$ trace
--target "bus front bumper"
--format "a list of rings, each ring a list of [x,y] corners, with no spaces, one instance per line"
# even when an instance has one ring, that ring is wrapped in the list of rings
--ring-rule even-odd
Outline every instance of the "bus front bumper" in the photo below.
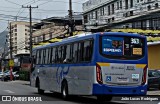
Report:
[[[107,94],[112,95],[146,95],[147,93],[147,85],[137,86],[117,86],[119,85],[115,86],[109,86],[102,84],[103,85],[99,84],[93,84],[93,88],[92,93],[94,95],[109,95]]]

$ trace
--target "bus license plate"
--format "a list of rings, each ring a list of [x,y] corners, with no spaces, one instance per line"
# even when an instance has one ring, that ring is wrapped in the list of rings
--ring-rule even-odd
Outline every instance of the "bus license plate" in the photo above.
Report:
[[[117,80],[117,82],[129,82],[129,78],[125,77],[118,77]]]

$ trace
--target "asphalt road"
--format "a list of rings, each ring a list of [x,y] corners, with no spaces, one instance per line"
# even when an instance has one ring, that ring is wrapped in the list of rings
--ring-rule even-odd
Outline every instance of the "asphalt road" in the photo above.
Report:
[[[46,92],[42,95],[40,95],[37,93],[37,89],[29,86],[29,82],[25,81],[12,81],[4,82],[0,81],[0,95],[3,95],[3,100],[6,100],[5,96],[10,97],[11,95],[11,103],[10,101],[6,101],[4,102],[0,101],[0,104],[160,104],[160,96],[158,100],[159,101],[150,101],[148,98],[144,97],[147,100],[140,101],[141,98],[137,97],[113,97],[112,101],[110,102],[98,102],[95,97],[77,96],[72,96],[70,100],[68,101],[64,101],[61,98],[60,94],[48,92]],[[148,91],[148,95],[159,95],[160,93],[160,91],[155,89],[150,90],[152,91]],[[44,101],[40,101],[36,102],[37,101],[32,102],[30,101],[29,103],[28,99],[31,99],[35,98],[36,97],[39,99],[37,100],[42,100]],[[153,100],[157,100],[157,96],[147,96],[153,98],[155,99]],[[132,99],[138,99],[137,101]],[[128,100],[126,101],[125,98],[130,100]],[[1,97],[0,99],[2,99],[2,96],[0,96]],[[21,99],[17,98],[20,97],[21,97]],[[25,100],[22,102],[21,100]],[[123,100],[121,99],[124,98]],[[27,98],[27,101],[25,101],[26,100]],[[20,101],[17,101],[18,100]]]

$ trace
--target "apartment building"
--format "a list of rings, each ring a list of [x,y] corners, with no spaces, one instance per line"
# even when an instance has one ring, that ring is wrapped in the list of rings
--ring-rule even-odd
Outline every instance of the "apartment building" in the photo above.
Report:
[[[10,40],[10,38],[11,38],[11,44],[12,50],[12,52],[13,50],[12,55],[25,54],[29,54],[29,50],[27,49],[26,49],[29,45],[29,29],[30,31],[29,26],[29,22],[16,21],[14,22],[10,22],[9,26],[7,27],[11,27],[10,32],[12,34],[8,34],[8,38],[9,38],[8,40]],[[10,41],[9,42],[9,48],[10,46]]]
[[[87,2],[83,3],[83,9],[84,13],[83,16],[84,20],[84,24],[87,25],[88,28],[92,28],[95,26],[102,26],[117,23],[122,22],[128,19],[130,19],[131,20],[126,23],[114,26],[114,28],[132,28],[151,29],[158,29],[158,28],[160,25],[160,18],[159,20],[160,15],[159,17],[152,16],[154,15],[153,13],[151,17],[151,15],[147,17],[148,16],[142,16],[153,12],[159,11],[160,3],[160,1],[156,0],[88,0]],[[133,20],[133,18],[137,18],[138,16],[140,17],[140,15],[143,18],[139,19]],[[108,26],[108,28],[113,28],[110,26]]]

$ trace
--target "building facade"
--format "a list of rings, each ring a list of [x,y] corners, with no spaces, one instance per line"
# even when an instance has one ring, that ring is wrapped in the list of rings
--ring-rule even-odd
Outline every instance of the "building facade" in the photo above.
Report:
[[[159,11],[160,3],[160,1],[156,0],[90,0],[84,3],[83,2],[83,7],[84,15],[83,13],[84,23],[86,25],[88,25],[88,28],[91,28],[96,25],[106,25],[114,23],[122,22],[123,21],[131,18],[135,18],[138,16],[146,15],[147,14],[152,12]],[[157,18],[146,18],[142,20],[137,21],[131,21],[125,24],[118,26],[118,28],[134,28],[153,29],[158,29],[158,27],[160,24],[160,20],[157,16]],[[114,28],[116,28],[115,26]]]
[[[68,17],[50,17],[52,18],[48,18],[43,20],[39,23],[38,23],[33,26],[34,28],[33,37],[32,35],[33,40],[33,44],[35,44],[35,45],[40,43],[43,42],[47,42],[52,39],[57,38],[64,38],[64,34],[65,36],[68,32],[68,26],[69,22],[68,24],[69,20]],[[83,29],[82,24],[82,15],[78,16],[74,16],[74,22],[75,31],[80,30],[82,30]]]
[[[29,30],[30,32],[29,26],[29,22],[25,22],[17,21],[15,22],[10,22],[9,26],[7,27],[11,27],[10,32],[8,35],[8,40],[12,40],[11,41],[11,42],[9,41],[9,46],[10,48],[10,43],[11,43],[12,51],[12,55],[14,56],[20,54],[29,54],[29,50],[26,48],[29,47]]]

